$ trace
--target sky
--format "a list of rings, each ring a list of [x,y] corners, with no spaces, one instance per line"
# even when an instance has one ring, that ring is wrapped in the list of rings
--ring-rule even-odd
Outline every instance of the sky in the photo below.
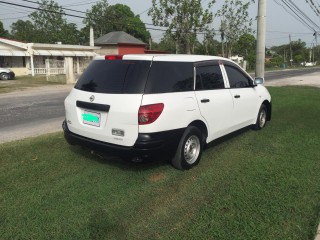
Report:
[[[280,5],[285,5],[279,0],[267,0],[267,24],[266,43],[267,47],[275,46],[289,43],[289,35],[291,35],[292,42],[300,39],[306,43],[308,47],[316,43],[313,34],[314,32],[291,15]],[[10,25],[14,22],[20,19],[27,20],[32,9],[23,8],[16,6],[11,6],[0,2],[0,21],[3,22],[5,29],[10,30]],[[152,23],[152,19],[148,16],[147,11],[152,5],[152,0],[107,0],[110,5],[119,3],[128,5],[135,14],[139,14],[142,21],[146,23]],[[81,11],[85,11],[98,1],[96,0],[55,0],[60,6]],[[308,4],[311,0],[292,0],[310,19],[320,26],[320,16],[317,16]],[[258,0],[256,0],[256,3],[251,5],[249,12],[251,18],[255,19],[257,15],[258,3],[257,5]],[[35,6],[37,5],[21,0],[1,0],[5,2],[31,6]],[[154,41],[158,42],[162,39],[163,32],[159,31],[151,31],[151,34]],[[76,23],[79,29],[84,26],[81,19],[78,18],[68,17],[68,22]],[[222,0],[217,0],[212,9],[214,11],[216,11],[220,8],[224,1]],[[221,19],[215,18],[213,25],[214,28],[218,30]],[[320,0],[313,0],[314,3],[320,8]],[[71,12],[72,14],[84,16],[84,14]],[[253,30],[256,30],[256,21],[254,20]],[[320,29],[314,29],[320,33]],[[320,35],[318,38],[318,42],[320,42]],[[216,40],[220,40],[218,35]],[[203,2],[208,2],[208,0],[204,0]]]

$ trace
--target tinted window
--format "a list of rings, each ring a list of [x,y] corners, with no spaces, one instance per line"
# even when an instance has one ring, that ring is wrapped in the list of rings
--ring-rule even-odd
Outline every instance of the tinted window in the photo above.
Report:
[[[193,91],[193,87],[194,83],[193,78],[193,63],[183,62],[153,62],[151,67],[147,84],[146,93],[161,93],[174,92]]]
[[[252,86],[251,79],[235,67],[227,65],[225,65],[225,68],[228,76],[230,87],[231,88],[242,88]]]
[[[143,93],[150,65],[150,61],[141,61],[119,60],[94,60],[90,64],[85,71],[81,76],[75,86],[75,88],[80,90],[98,93]]]
[[[222,89],[226,86],[224,86],[224,81],[221,70],[219,66],[220,65],[213,65],[209,66],[197,67],[196,72],[196,90],[207,90],[218,89]]]

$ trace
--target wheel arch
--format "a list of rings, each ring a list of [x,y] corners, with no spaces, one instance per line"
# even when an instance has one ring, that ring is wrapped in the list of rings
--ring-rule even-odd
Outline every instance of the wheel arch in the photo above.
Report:
[[[208,130],[206,125],[203,121],[199,120],[196,120],[192,122],[188,125],[191,126],[193,126],[198,128],[201,131],[203,138],[202,140],[205,145],[206,141],[206,140],[208,136]]]
[[[267,110],[267,120],[269,121],[271,120],[272,112],[272,106],[271,102],[270,102],[267,100],[265,100],[262,104],[266,106]]]

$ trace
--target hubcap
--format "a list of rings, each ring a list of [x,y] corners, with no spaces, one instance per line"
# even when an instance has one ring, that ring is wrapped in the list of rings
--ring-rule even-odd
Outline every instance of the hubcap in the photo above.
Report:
[[[197,136],[193,135],[189,137],[185,144],[184,151],[184,157],[188,164],[193,164],[197,159],[199,155],[200,151],[200,147],[201,147],[199,138]]]
[[[259,120],[259,124],[260,128],[263,128],[266,122],[266,111],[263,109],[260,114]]]

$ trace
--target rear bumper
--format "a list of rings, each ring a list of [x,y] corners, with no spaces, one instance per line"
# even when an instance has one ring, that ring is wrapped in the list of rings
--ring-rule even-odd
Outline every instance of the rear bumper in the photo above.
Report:
[[[185,128],[155,133],[139,133],[138,137],[133,147],[122,146],[99,141],[81,136],[74,133],[69,130],[66,122],[65,121],[61,124],[64,132],[64,136],[68,143],[72,145],[78,145],[86,147],[94,150],[108,153],[119,156],[126,157],[140,157],[144,158],[157,157],[161,156],[166,155],[172,156],[177,148],[180,140],[184,132]]]

